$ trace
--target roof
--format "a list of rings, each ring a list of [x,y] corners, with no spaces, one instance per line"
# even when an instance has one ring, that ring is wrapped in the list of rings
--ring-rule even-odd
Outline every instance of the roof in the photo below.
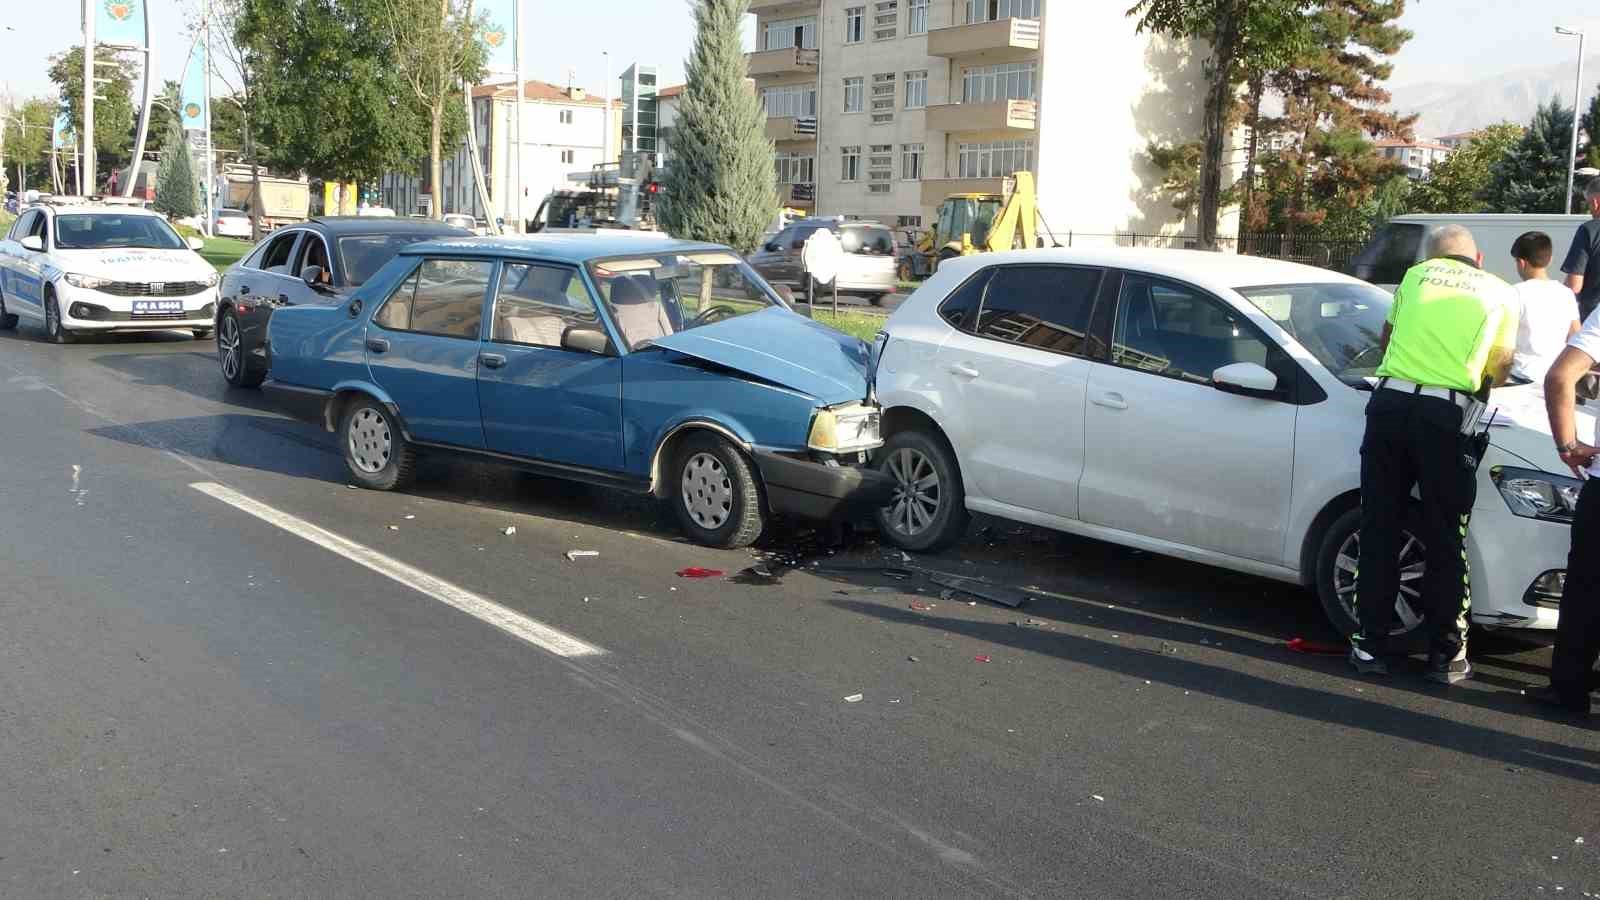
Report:
[[[682,95],[685,85],[675,85],[660,89],[657,93],[658,99],[668,99],[677,97]]]
[[[136,215],[166,218],[160,214],[133,203],[123,203],[115,204],[67,199],[67,202],[47,202],[42,200],[36,203],[25,205],[21,210],[36,209],[45,209],[57,215],[67,214],[112,215]]]
[[[319,226],[323,232],[331,236],[358,234],[415,234],[445,236],[466,234],[462,229],[429,219],[419,220],[415,219],[391,217],[330,216],[312,218],[308,224]]]
[[[558,261],[578,264],[592,260],[613,257],[730,249],[722,245],[675,239],[667,236],[636,232],[621,232],[616,234],[540,235],[489,237],[431,241],[413,244],[400,252],[406,254],[490,255]]]
[[[1409,141],[1394,139],[1381,139],[1375,142],[1376,147],[1395,147],[1424,149],[1447,150],[1452,149],[1440,143],[1425,141]]]
[[[524,98],[530,100],[573,105],[602,107],[606,104],[604,98],[587,93],[581,98],[575,98],[570,94],[569,89],[552,83],[534,80],[524,81]],[[494,97],[512,97],[515,93],[515,85],[511,82],[475,86],[473,90],[473,98]],[[622,103],[620,98],[614,98],[611,105],[620,107]]]
[[[1304,283],[1364,283],[1340,273],[1303,264],[1266,258],[1208,251],[1144,248],[1101,247],[1097,248],[1049,248],[985,253],[955,258],[940,264],[940,271],[960,267],[959,278],[987,264],[1028,262],[1087,265],[1130,269],[1186,281],[1215,290],[1260,285]]]

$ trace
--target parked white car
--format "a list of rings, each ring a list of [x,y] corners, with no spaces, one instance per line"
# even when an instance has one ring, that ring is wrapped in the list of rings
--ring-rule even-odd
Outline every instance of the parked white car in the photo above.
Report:
[[[0,327],[15,327],[21,318],[41,324],[50,340],[69,343],[76,334],[186,329],[201,339],[212,335],[219,274],[195,252],[202,246],[200,239],[183,239],[159,214],[125,206],[78,205],[74,206],[38,206],[24,210],[0,244]]]
[[[893,230],[879,223],[846,221],[835,218],[808,218],[797,221],[766,240],[758,251],[749,258],[750,265],[771,284],[787,286],[799,295],[812,288],[803,259],[805,241],[816,231],[827,227],[838,236],[843,254],[838,263],[837,281],[839,294],[863,297],[874,305],[880,305],[895,292],[897,283],[897,249]],[[826,297],[825,289],[818,294]]]
[[[213,225],[213,233],[217,236],[248,240],[252,237],[251,221],[249,214],[242,210],[231,208],[224,208],[217,211]]]
[[[1359,447],[1390,294],[1350,277],[1293,263],[1194,251],[1050,249],[999,253],[949,260],[891,316],[879,341],[876,383],[886,442],[876,461],[899,482],[896,500],[877,516],[886,539],[907,550],[935,550],[961,539],[971,510],[1315,588],[1332,622],[1347,634],[1356,629],[1354,572],[1359,546]],[[1557,619],[1578,483],[1557,459],[1537,386],[1497,389],[1492,444],[1485,459],[1467,547],[1473,572],[1472,620],[1483,626],[1552,629]],[[1412,534],[1406,541],[1398,609],[1403,629],[1416,628],[1423,548]],[[1580,435],[1593,428],[1593,414],[1580,408]]]

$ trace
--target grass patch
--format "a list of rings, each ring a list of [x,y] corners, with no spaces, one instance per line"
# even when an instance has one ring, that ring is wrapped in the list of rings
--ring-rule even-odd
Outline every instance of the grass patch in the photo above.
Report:
[[[212,238],[206,240],[203,249],[199,251],[200,255],[220,272],[240,259],[254,246],[248,242],[229,238]]]
[[[877,333],[882,330],[886,321],[886,317],[842,312],[836,316],[830,312],[814,307],[812,317],[815,321],[850,335],[857,337],[870,343],[874,340]]]

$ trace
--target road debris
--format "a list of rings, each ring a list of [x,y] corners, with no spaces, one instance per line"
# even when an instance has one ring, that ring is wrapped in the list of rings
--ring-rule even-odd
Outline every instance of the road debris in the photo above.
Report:
[[[781,575],[763,565],[759,564],[745,568],[730,579],[734,583],[740,584],[762,586],[773,586],[781,584]]]
[[[404,519],[409,520],[413,520],[417,517],[413,514],[408,514],[404,516]]]
[[[936,605],[918,600],[914,600],[909,604],[909,608],[915,611],[925,612],[933,610]]]
[[[399,531],[399,526],[391,524],[386,526],[387,530],[394,531]]]
[[[979,663],[987,663],[991,662],[991,657],[988,655],[978,655],[974,657],[975,661]]]
[[[846,703],[855,703],[860,702],[863,698],[863,694],[855,694],[849,695],[843,698]]]
[[[983,599],[1011,608],[1017,608],[1028,602],[1029,598],[1026,593],[971,577],[943,573],[931,572],[928,579],[935,585]]]
[[[1287,641],[1285,645],[1290,651],[1312,655],[1343,656],[1348,652],[1346,648],[1297,636]]]
[[[512,536],[516,534],[517,530],[516,526],[506,526],[501,533],[506,536]]]
[[[586,550],[575,550],[566,551],[566,558],[570,561],[574,561],[579,558],[590,557],[599,557],[598,551]]]
[[[681,578],[686,578],[699,579],[723,577],[725,573],[721,570],[696,566],[690,566],[677,571],[676,575]]]
[[[1096,794],[1091,796],[1092,799],[1098,802],[1105,802],[1105,798],[1101,795]]]
[[[908,661],[913,663],[920,662],[917,656],[911,655],[907,657]],[[1581,843],[1582,839],[1580,837],[1579,842]]]

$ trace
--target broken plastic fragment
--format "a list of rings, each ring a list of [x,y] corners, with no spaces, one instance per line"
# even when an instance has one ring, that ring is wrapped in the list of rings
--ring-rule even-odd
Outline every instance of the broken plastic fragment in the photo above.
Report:
[[[1091,795],[1093,800],[1100,802],[1104,802],[1105,798],[1101,795],[1095,794],[1097,795]]]
[[[404,519],[409,520],[413,520],[416,518],[414,514],[408,514],[404,516]]]
[[[398,531],[399,527],[391,524],[386,526],[387,530],[394,531]]]
[[[1314,655],[1343,656],[1347,652],[1345,648],[1322,642],[1306,639],[1302,637],[1294,637],[1286,642],[1286,646],[1290,651]]]
[[[573,561],[581,557],[599,557],[598,551],[586,550],[570,550],[565,554],[568,561]]]
[[[863,698],[863,694],[855,694],[849,695],[844,698],[845,702],[852,703],[860,702]]]
[[[991,662],[991,657],[988,655],[978,655],[974,657],[976,662],[983,663],[987,663]]]
[[[696,566],[690,566],[677,571],[676,576],[683,578],[693,578],[697,579],[706,578],[722,577],[725,573],[721,570]]]
[[[934,609],[934,605],[918,600],[914,600],[909,604],[909,608],[915,611],[929,611]]]
[[[511,536],[516,534],[517,530],[516,526],[507,526],[502,531],[502,535]]]

